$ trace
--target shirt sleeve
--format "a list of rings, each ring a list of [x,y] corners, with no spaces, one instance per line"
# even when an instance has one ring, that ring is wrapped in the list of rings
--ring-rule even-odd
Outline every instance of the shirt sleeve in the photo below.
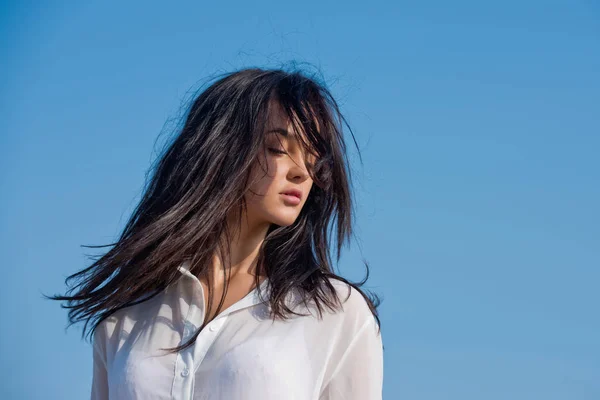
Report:
[[[106,400],[109,398],[106,362],[106,357],[104,336],[102,334],[104,328],[101,324],[94,333],[93,340],[93,374],[91,392],[91,400]]]
[[[358,331],[341,358],[336,369],[321,394],[320,400],[381,400],[383,395],[383,349],[382,338],[374,318],[370,318]]]

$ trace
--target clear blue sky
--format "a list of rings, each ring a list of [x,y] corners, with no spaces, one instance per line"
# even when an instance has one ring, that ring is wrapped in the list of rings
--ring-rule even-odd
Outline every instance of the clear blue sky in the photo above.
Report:
[[[177,117],[181,102],[207,76],[245,66],[275,66],[293,59],[320,67],[355,131],[365,163],[355,163],[358,237],[344,255],[338,271],[353,280],[363,277],[362,257],[370,263],[372,272],[368,287],[384,296],[381,312],[385,353],[384,398],[417,400],[600,399],[600,44],[600,4],[596,1],[501,1],[338,2],[309,0],[301,2],[88,2],[2,2],[0,17],[0,219],[0,242],[2,257],[0,399],[80,399],[88,397],[91,380],[91,346],[80,339],[81,324],[66,330],[66,310],[40,296],[64,291],[64,277],[88,265],[82,245],[106,244],[115,239],[136,202],[155,149],[155,141],[168,120]]]

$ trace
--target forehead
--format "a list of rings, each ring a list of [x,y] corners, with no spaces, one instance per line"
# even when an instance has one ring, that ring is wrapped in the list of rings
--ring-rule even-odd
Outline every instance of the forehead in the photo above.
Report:
[[[305,142],[309,143],[305,133],[301,129],[298,131],[281,105],[277,101],[271,100],[269,107],[268,118],[266,129],[267,138],[278,135],[285,137],[286,139],[300,142],[299,135]],[[318,120],[316,125],[319,126]]]

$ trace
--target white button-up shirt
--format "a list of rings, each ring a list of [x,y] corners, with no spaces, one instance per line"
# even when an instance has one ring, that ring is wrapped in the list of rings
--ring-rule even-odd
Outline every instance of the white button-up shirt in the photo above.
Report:
[[[343,282],[331,279],[343,302],[350,293],[343,310],[335,313],[323,308],[323,318],[319,319],[314,303],[308,307],[301,302],[297,291],[286,296],[286,303],[293,309],[309,316],[292,316],[285,321],[269,319],[269,302],[261,302],[256,288],[219,314],[198,336],[193,346],[176,353],[168,353],[159,348],[176,347],[191,338],[204,319],[205,307],[202,284],[183,264],[179,267],[182,277],[151,300],[120,310],[100,323],[93,336],[93,376],[91,400],[117,399],[238,400],[377,400],[382,399],[383,370],[383,355],[382,340],[375,318],[360,293]],[[266,278],[260,285],[264,299],[268,299]]]

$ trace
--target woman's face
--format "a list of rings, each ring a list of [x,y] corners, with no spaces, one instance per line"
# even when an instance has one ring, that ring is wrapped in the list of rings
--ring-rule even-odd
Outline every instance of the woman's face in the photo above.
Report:
[[[313,183],[308,173],[308,169],[314,162],[314,157],[303,150],[300,141],[295,138],[297,134],[287,116],[278,103],[272,101],[265,136],[265,142],[266,152],[260,152],[251,172],[249,189],[246,195],[248,220],[255,224],[267,223],[282,226],[288,226],[294,223],[301,211],[307,199]]]

